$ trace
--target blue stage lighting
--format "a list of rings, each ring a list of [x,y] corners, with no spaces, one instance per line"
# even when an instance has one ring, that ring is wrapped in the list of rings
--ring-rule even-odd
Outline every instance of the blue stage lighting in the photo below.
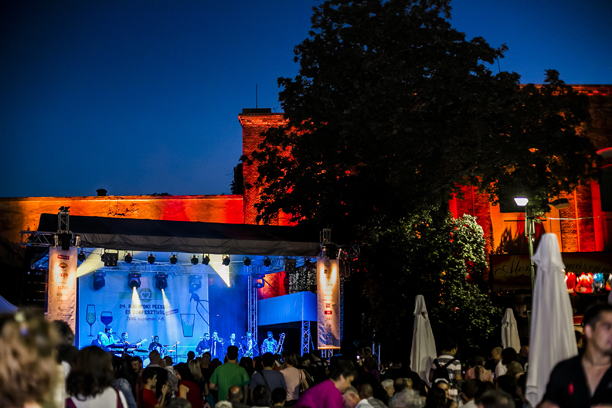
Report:
[[[199,259],[196,255],[193,255],[192,259],[191,257],[191,261],[192,265],[197,265],[199,261]]]
[[[128,276],[128,285],[131,289],[136,288],[136,289],[140,287],[141,283],[140,279],[141,275],[140,273],[129,273]]]
[[[202,279],[201,281],[202,276],[200,275],[190,275],[189,280],[189,291],[192,295],[194,293],[202,287]]]
[[[210,259],[209,255],[205,255],[204,257],[203,255],[202,264],[204,265],[208,265],[210,261]]]
[[[263,261],[264,266],[269,267],[270,267],[270,266],[272,262],[269,257],[266,256]]]
[[[151,253],[147,259],[148,263],[150,264],[154,264],[156,259],[156,257]]]
[[[170,258],[169,259],[170,263],[174,265],[177,264],[178,260],[178,258],[176,254],[172,254]]]
[[[229,266],[230,264],[230,257],[229,255],[225,255],[222,260],[222,264],[226,266]]]
[[[249,266],[251,265],[251,261],[249,257],[245,257],[243,261],[244,265],[245,266]]]
[[[157,289],[161,290],[165,290],[167,287],[167,282],[168,274],[166,273],[157,273],[155,276],[155,285]]]
[[[93,277],[94,277],[93,284],[95,290],[99,290],[105,286],[105,280],[106,272],[102,271],[96,271],[98,272],[94,272]]]
[[[129,253],[127,253],[124,258],[124,261],[129,264],[132,262],[133,258],[131,254]]]

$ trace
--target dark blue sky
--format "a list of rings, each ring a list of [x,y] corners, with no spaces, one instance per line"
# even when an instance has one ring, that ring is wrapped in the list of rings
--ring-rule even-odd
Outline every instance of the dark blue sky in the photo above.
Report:
[[[0,6],[0,195],[4,197],[39,196],[92,196],[99,187],[114,195],[134,195],[167,192],[173,194],[229,194],[232,171],[241,154],[241,129],[237,117],[243,108],[255,106],[255,84],[258,84],[258,106],[280,111],[276,81],[279,76],[295,77],[298,67],[293,61],[293,47],[308,36],[312,6],[320,2],[308,0],[216,1],[204,0],[39,0],[2,0]],[[469,36],[483,36],[493,47],[506,43],[510,49],[501,63],[501,69],[520,73],[524,82],[542,83],[545,69],[556,68],[568,84],[612,84],[612,0],[516,0],[510,1],[454,0],[452,25]]]

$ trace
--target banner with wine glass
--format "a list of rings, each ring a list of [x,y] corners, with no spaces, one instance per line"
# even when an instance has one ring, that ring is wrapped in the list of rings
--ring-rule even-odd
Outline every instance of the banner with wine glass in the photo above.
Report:
[[[66,251],[62,250],[61,247],[50,247],[49,252],[48,298],[48,307],[47,318],[50,320],[60,320],[66,322],[75,332],[75,324],[77,273],[77,248],[73,247]]]
[[[189,274],[169,274],[166,279],[167,287],[163,292],[155,286],[155,273],[142,273],[139,278],[140,286],[134,289],[128,288],[128,274],[124,272],[116,272],[106,269],[102,288],[99,282],[94,286],[94,273],[86,274],[80,277],[78,282],[79,298],[79,308],[78,347],[81,348],[92,344],[97,345],[103,340],[112,344],[117,343],[124,333],[127,333],[127,341],[134,346],[132,351],[145,357],[155,336],[159,336],[160,352],[173,356],[186,354],[190,350],[194,350],[204,333],[209,333],[208,285],[204,284],[196,292],[194,297],[189,291]]]

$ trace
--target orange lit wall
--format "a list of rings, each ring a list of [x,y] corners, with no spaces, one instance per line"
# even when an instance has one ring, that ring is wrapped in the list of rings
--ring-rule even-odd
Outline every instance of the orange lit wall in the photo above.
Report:
[[[37,230],[40,214],[45,213],[57,214],[60,206],[70,206],[70,215],[163,220],[209,222],[239,224],[243,223],[243,201],[242,196],[231,195],[215,196],[198,195],[194,196],[130,196],[78,197],[4,198],[0,199],[0,236],[14,243],[20,242],[20,230]]]
[[[243,141],[243,155],[250,156],[264,138],[260,134],[272,127],[277,127],[285,124],[284,114],[280,113],[243,113],[238,116],[242,127]],[[244,199],[244,224],[256,224],[256,220],[257,212],[254,206],[259,200],[259,190],[255,187],[259,176],[256,169],[257,163],[249,165],[245,163],[243,168],[244,186],[252,186],[252,188],[245,188]],[[280,225],[287,225],[281,218]]]

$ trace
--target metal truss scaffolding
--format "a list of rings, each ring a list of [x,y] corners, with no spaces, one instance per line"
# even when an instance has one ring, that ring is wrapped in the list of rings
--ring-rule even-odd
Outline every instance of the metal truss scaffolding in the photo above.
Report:
[[[309,353],[309,349],[311,337],[310,328],[310,321],[306,320],[301,322],[302,332],[301,351],[301,355],[307,354]]]
[[[257,288],[253,284],[253,276],[249,274],[248,283],[249,288],[248,305],[248,331],[251,332],[255,341],[258,341],[257,332]]]

